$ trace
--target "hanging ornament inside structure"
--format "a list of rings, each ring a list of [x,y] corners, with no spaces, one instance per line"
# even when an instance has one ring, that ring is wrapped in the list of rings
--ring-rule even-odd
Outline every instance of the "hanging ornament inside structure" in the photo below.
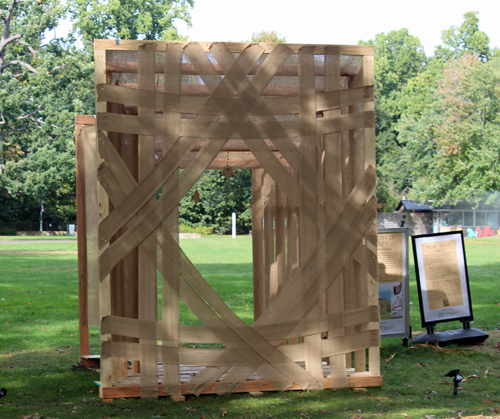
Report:
[[[222,168],[222,173],[226,178],[226,180],[230,180],[228,179],[235,174],[232,168],[229,167],[229,150],[227,153],[227,157],[226,166],[223,170]]]

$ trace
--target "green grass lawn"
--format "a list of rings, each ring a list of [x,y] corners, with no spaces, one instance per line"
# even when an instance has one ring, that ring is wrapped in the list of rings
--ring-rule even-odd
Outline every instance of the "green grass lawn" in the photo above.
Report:
[[[100,402],[94,381],[99,379],[98,373],[77,368],[78,354],[77,241],[65,242],[61,238],[33,237],[10,243],[11,237],[0,237],[0,386],[8,390],[8,396],[0,400],[0,418],[36,418],[35,413],[46,418],[200,418],[345,418],[379,417],[388,418],[446,418],[477,415],[496,416],[494,410],[500,407],[500,350],[495,346],[499,339],[500,289],[497,278],[500,267],[500,238],[465,239],[475,322],[472,326],[491,332],[487,345],[474,347],[470,351],[441,352],[428,348],[403,349],[400,338],[382,340],[381,364],[384,383],[383,387],[357,391],[344,389],[335,391],[267,393],[263,395],[235,394],[223,398],[216,396],[188,397],[185,403],[174,403],[166,398],[155,400],[126,399],[109,404]],[[180,244],[207,280],[237,314],[251,324],[253,316],[251,238],[211,236],[198,240],[182,240]],[[444,382],[444,373],[455,368],[461,368],[465,376],[478,376],[467,380],[457,396],[453,397],[453,386]],[[413,266],[411,258],[411,323],[414,330],[420,330],[420,318]],[[93,328],[91,340],[93,352],[98,353],[98,330]],[[186,324],[199,322],[185,310],[181,314]],[[440,324],[440,328],[460,328],[460,323]],[[450,349],[464,349],[451,345]]]

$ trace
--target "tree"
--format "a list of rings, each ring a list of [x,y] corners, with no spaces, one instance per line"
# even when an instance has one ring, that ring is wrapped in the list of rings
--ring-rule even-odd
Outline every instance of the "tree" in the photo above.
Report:
[[[64,6],[60,5],[58,0],[45,2],[45,5],[42,1],[22,0],[0,0],[0,17],[2,24],[2,32],[0,40],[0,75],[10,66],[22,67],[31,72],[35,73],[39,72],[30,64],[31,59],[29,53],[32,57],[36,54],[36,50],[42,39],[42,35],[45,30],[54,28],[65,10]],[[23,8],[19,6],[22,2]]]
[[[375,53],[375,62],[376,138],[377,178],[378,176],[377,195],[378,202],[383,204],[383,209],[392,211],[401,191],[408,187],[405,167],[401,165],[403,148],[398,141],[396,127],[401,115],[401,104],[405,97],[402,93],[406,86],[426,68],[427,58],[420,41],[417,37],[410,35],[406,27],[396,31],[392,31],[387,34],[382,32],[376,35],[375,40],[370,40],[366,42],[360,41],[359,44],[374,45]]]
[[[435,52],[436,57],[439,57],[444,60],[457,60],[465,53],[476,55],[483,61],[491,58],[492,52],[489,47],[490,40],[487,34],[479,30],[479,12],[475,11],[464,13],[464,21],[460,27],[453,26],[449,29],[442,31],[442,40],[445,45],[436,47]]]
[[[61,40],[55,40],[42,45],[44,30],[53,28],[65,9],[57,2],[47,2],[11,0],[2,10],[2,37],[1,46],[2,68],[0,72],[0,163],[2,167],[0,178],[0,222],[5,223],[38,219],[41,198],[45,201],[47,220],[74,220],[76,212],[75,204],[74,114],[93,112],[93,67],[87,55]]]
[[[263,31],[265,30],[258,32],[253,32],[252,35],[251,42],[272,43],[286,43],[286,37],[282,37],[280,34],[273,30],[271,31]]]
[[[500,60],[496,58],[484,63],[479,57],[466,53],[461,59],[447,63],[439,80],[434,100],[418,119],[412,116],[405,118],[401,125],[400,140],[406,144],[407,159],[409,164],[413,169],[413,188],[410,196],[425,200],[429,199],[453,202],[464,200],[478,203],[484,200],[488,202],[499,201],[498,194],[491,193],[500,190],[500,88]]]
[[[41,198],[45,201],[45,218],[49,220],[73,221],[76,215],[75,194],[75,170],[74,117],[78,114],[94,114],[94,87],[92,54],[74,47],[75,39],[72,34],[66,40],[56,39],[43,44],[43,34],[57,25],[59,19],[70,11],[77,27],[87,42],[93,37],[122,36],[148,39],[177,38],[177,33],[173,25],[174,19],[181,19],[190,24],[188,7],[194,5],[192,0],[160,0],[153,2],[86,2],[74,0],[67,5],[60,4],[59,0],[0,0],[0,15],[2,22],[2,35],[0,46],[0,223],[5,223],[38,219]],[[109,20],[104,14],[109,12]]]
[[[194,0],[154,0],[150,1],[142,0],[69,0],[71,14],[74,26],[82,37],[86,45],[91,45],[94,39],[116,38],[120,39],[171,40],[181,39],[175,26],[175,20],[179,19],[191,26],[191,19],[188,8],[194,6]]]

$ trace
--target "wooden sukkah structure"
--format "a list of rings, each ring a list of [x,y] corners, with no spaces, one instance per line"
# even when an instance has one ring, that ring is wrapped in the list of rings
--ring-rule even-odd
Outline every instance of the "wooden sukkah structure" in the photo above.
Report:
[[[170,396],[181,401],[186,394],[193,394],[380,386],[378,287],[376,279],[376,229],[373,47],[239,43],[217,43],[96,40],[95,49],[96,117],[77,117],[78,229],[80,244],[80,321],[82,356],[88,349],[88,324],[101,327],[100,394],[101,398]],[[251,326],[240,320],[204,279],[178,245],[178,204],[207,168],[219,169],[252,168],[252,213],[254,322]],[[183,325],[179,319],[180,299],[203,325]],[[202,348],[184,344],[215,344]]]

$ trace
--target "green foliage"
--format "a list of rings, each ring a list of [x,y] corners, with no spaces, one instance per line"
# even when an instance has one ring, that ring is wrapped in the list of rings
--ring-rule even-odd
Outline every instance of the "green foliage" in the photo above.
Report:
[[[443,31],[444,46],[436,47],[436,56],[426,59],[418,39],[411,37],[406,30],[392,31],[388,35],[380,34],[370,43],[375,45],[376,129],[377,140],[376,149],[378,182],[377,197],[383,208],[390,208],[396,199],[404,194],[419,200],[433,199],[455,202],[460,199],[476,202],[486,200],[491,203],[497,200],[497,194],[492,194],[500,188],[497,166],[499,153],[498,132],[498,63],[488,45],[489,37],[479,30],[478,12],[469,12],[464,15],[463,25]]]
[[[234,170],[235,176],[232,176],[227,180],[220,170],[207,170],[191,190],[187,196],[182,199],[179,208],[179,215],[181,222],[187,225],[211,227],[216,234],[225,234],[231,230],[231,223],[232,211],[237,213],[237,232],[246,233],[251,229],[251,170],[242,169]],[[199,194],[199,203],[195,203],[193,197],[196,190]]]
[[[7,29],[7,33],[9,37],[15,34],[21,34],[23,36],[9,42],[9,48],[13,51],[11,56],[20,59],[25,59],[24,53],[28,50],[28,45],[36,49],[42,40],[45,30],[56,28],[59,19],[63,16],[66,11],[66,7],[58,0],[0,0],[0,15],[2,19],[2,29]]]
[[[286,37],[282,37],[280,34],[273,30],[271,31],[263,31],[265,30],[258,32],[253,32],[252,35],[251,42],[272,43],[286,43]]]
[[[40,48],[33,60],[39,70],[35,73],[24,70],[16,70],[14,66],[5,69],[2,75],[2,88],[0,92],[0,98],[3,102],[2,115],[5,122],[0,128],[0,159],[5,165],[5,169],[0,177],[0,202],[10,211],[0,215],[0,221],[34,220],[37,216],[40,200],[44,199],[47,219],[58,220],[76,220],[75,195],[75,166],[74,121],[75,115],[93,113],[93,66],[88,55],[59,41],[54,41]],[[15,71],[20,71],[17,77]]]
[[[5,0],[0,2],[0,14],[2,18],[2,37],[0,55],[0,224],[38,220],[41,200],[45,202],[44,219],[56,221],[74,221],[76,216],[74,122],[75,114],[95,114],[94,100],[93,55],[74,47],[75,38],[71,35],[67,40],[55,39],[46,44],[42,43],[44,31],[55,27],[61,17],[66,15],[68,8],[56,0],[47,1],[33,0]],[[188,6],[193,4],[192,0],[154,2],[148,6],[144,3],[96,2],[74,2],[69,4],[70,10],[88,41],[91,36],[106,37],[112,32],[150,39],[177,37],[172,20],[179,18],[189,23]],[[108,5],[112,10],[113,19],[105,19]],[[114,21],[118,27],[112,27]]]
[[[47,2],[29,1],[20,3],[15,0],[9,4],[7,11],[3,10],[3,24],[0,81],[1,122],[0,127],[0,164],[4,165],[0,178],[0,222],[5,223],[9,222],[34,220],[38,218],[41,198],[45,201],[46,217],[52,220],[72,220],[76,219],[75,196],[74,116],[80,113],[93,113],[93,67],[88,55],[61,40],[54,40],[45,45],[41,44],[43,31],[54,27],[66,9],[57,1]]]
[[[500,191],[500,136],[499,132],[500,118],[500,60],[496,58],[484,63],[476,56],[466,54],[457,61],[447,63],[437,86],[433,101],[420,116],[406,116],[400,126],[400,140],[406,144],[406,159],[412,168],[413,185],[412,196],[418,199],[430,199],[454,202],[461,199],[478,203],[484,199],[489,203],[498,202],[498,195],[491,192]]]
[[[397,133],[395,128],[401,116],[401,102],[405,100],[402,92],[411,81],[424,71],[427,59],[420,41],[417,37],[410,35],[407,29],[404,28],[398,31],[392,31],[387,34],[382,32],[376,35],[375,40],[370,40],[366,42],[360,41],[360,44],[374,45],[375,53],[375,62],[376,140],[377,175],[378,179],[377,198],[378,202],[382,204],[384,209],[392,211],[400,193],[408,187],[405,167],[401,166],[403,149],[398,140]]]
[[[476,55],[483,61],[491,58],[492,52],[489,46],[490,39],[487,34],[479,30],[479,12],[475,11],[464,13],[464,21],[460,27],[453,26],[449,29],[442,32],[442,40],[445,46],[437,46],[434,54],[444,60],[452,59],[457,60],[465,53]]]
[[[189,14],[189,8],[194,6],[194,0],[156,0],[152,1],[138,0],[94,0],[90,1],[84,0],[70,0],[69,2],[72,19],[74,26],[83,38],[85,44],[91,45],[94,39],[119,38],[119,39],[174,40],[180,39],[179,35],[175,26],[175,20],[179,19],[191,26],[191,18]]]
[[[182,233],[199,233],[203,235],[209,235],[213,233],[213,229],[212,227],[202,226],[198,226],[194,227],[189,225],[184,224],[180,224],[179,228],[179,232]]]

